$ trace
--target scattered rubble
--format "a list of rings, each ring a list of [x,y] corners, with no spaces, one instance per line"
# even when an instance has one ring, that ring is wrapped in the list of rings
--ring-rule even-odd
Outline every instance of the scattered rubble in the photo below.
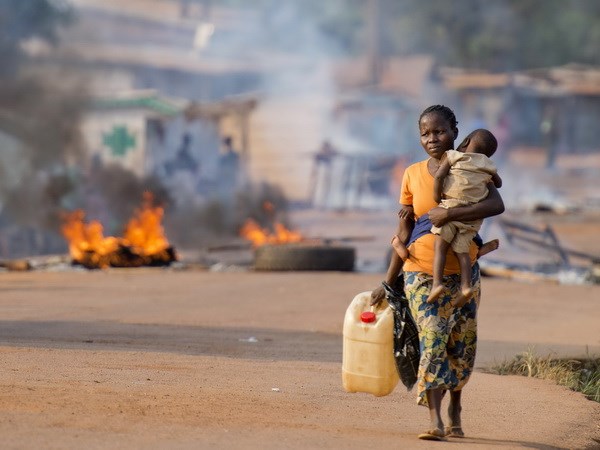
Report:
[[[484,276],[503,277],[522,281],[537,282],[541,281],[562,284],[600,284],[600,256],[566,248],[560,243],[556,234],[551,226],[536,227],[520,222],[504,219],[497,219],[496,223],[499,224],[508,244],[527,251],[527,256],[537,253],[549,255],[541,262],[527,264],[521,261],[521,256],[517,257],[520,261],[501,261],[485,258],[480,261],[481,271]],[[586,265],[577,265],[572,263],[572,259],[587,261]]]

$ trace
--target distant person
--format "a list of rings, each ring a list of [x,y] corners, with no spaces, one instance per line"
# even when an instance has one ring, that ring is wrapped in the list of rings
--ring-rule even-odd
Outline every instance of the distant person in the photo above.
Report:
[[[512,146],[511,124],[508,113],[503,113],[500,117],[493,132],[498,142],[499,153],[494,157],[500,165],[506,163]]]
[[[198,173],[199,164],[192,155],[191,152],[192,137],[189,133],[185,133],[182,138],[181,145],[176,154],[175,157],[168,161],[164,165],[165,171],[168,176],[173,175],[176,171],[187,170],[194,174]]]
[[[497,140],[489,130],[479,129],[470,133],[455,150],[446,151],[434,178],[434,199],[443,209],[474,204],[488,197],[488,183],[492,181],[496,188],[501,188],[502,181],[491,158],[497,148]],[[473,295],[471,284],[471,260],[469,252],[471,242],[479,230],[483,221],[479,219],[470,221],[452,221],[440,227],[432,226],[431,232],[436,234],[433,273],[433,285],[427,301],[429,303],[436,301],[443,292],[444,286],[442,278],[448,250],[451,246],[459,262],[461,274],[461,290],[455,301],[457,307],[463,306]],[[397,236],[391,243],[401,258],[406,260],[409,251]],[[498,240],[486,244],[485,252],[498,248]]]
[[[322,144],[319,150],[315,153],[314,158],[316,163],[325,164],[331,164],[333,158],[339,153],[327,139]]]
[[[226,136],[223,140],[223,151],[219,158],[219,164],[218,168],[219,172],[219,186],[221,187],[221,191],[229,194],[235,191],[238,187],[240,183],[240,158],[239,153],[233,148],[233,141],[230,136]]]
[[[317,188],[318,185],[322,184],[322,195],[325,204],[328,200],[331,183],[331,168],[333,159],[340,154],[337,149],[328,140],[324,140],[318,150],[313,155],[313,164],[310,179],[310,187],[309,198],[313,205],[316,204]],[[319,172],[323,173],[321,177],[319,177]]]
[[[558,152],[558,140],[559,136],[558,129],[558,112],[556,106],[551,105],[546,108],[541,124],[540,122],[540,131],[542,135],[544,147],[546,148],[546,169],[554,169]]]

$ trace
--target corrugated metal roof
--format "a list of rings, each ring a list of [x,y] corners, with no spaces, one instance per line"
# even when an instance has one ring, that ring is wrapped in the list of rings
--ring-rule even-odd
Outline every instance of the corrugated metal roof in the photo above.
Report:
[[[162,115],[169,116],[178,114],[184,110],[184,106],[174,101],[159,95],[153,91],[133,91],[116,96],[100,96],[92,98],[91,103],[92,109],[147,109]]]
[[[575,64],[569,64],[563,66],[507,73],[493,73],[454,68],[440,68],[440,75],[446,88],[456,90],[505,88],[510,86],[528,90],[535,94],[552,96],[573,95],[585,95],[596,96],[600,95],[600,67]]]
[[[240,96],[238,97],[231,97],[218,102],[202,103],[192,102],[185,110],[186,117],[193,118],[203,117],[204,118],[218,118],[232,113],[241,114],[248,114],[257,107],[258,99],[246,96]]]
[[[432,57],[427,55],[416,55],[412,56],[388,58],[382,61],[379,83],[373,85],[367,57],[340,60],[333,62],[333,78],[342,89],[370,88],[385,92],[407,95],[416,98],[422,95],[425,84],[431,73],[434,61]]]
[[[489,73],[481,71],[468,71],[464,69],[452,68],[441,68],[440,73],[445,87],[449,89],[461,90],[462,89],[490,89],[507,87],[510,84],[511,78],[510,74],[500,73]]]

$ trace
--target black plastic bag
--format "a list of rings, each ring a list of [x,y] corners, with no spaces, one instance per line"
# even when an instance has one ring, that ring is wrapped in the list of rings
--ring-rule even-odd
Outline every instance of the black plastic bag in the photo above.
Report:
[[[417,376],[420,357],[420,348],[418,330],[410,312],[408,301],[404,294],[404,282],[403,275],[400,275],[393,287],[385,282],[382,283],[386,293],[386,299],[394,313],[394,355],[398,373],[401,380],[408,390],[411,390],[417,380]]]

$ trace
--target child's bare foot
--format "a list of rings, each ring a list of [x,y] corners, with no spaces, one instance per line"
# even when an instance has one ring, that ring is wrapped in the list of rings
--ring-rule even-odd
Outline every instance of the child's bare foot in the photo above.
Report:
[[[442,285],[433,285],[430,293],[428,297],[426,302],[429,304],[434,303],[442,294],[444,290],[444,286]]]
[[[409,254],[407,247],[403,244],[398,235],[395,235],[392,239],[391,244],[392,246],[395,250],[402,260],[406,260],[408,258]]]
[[[459,308],[463,306],[471,299],[473,295],[473,291],[471,287],[466,287],[468,288],[462,288],[454,303],[452,304],[456,307]]]
[[[498,239],[494,239],[490,241],[483,244],[479,249],[477,256],[477,258],[479,258],[499,248],[499,241]]]

